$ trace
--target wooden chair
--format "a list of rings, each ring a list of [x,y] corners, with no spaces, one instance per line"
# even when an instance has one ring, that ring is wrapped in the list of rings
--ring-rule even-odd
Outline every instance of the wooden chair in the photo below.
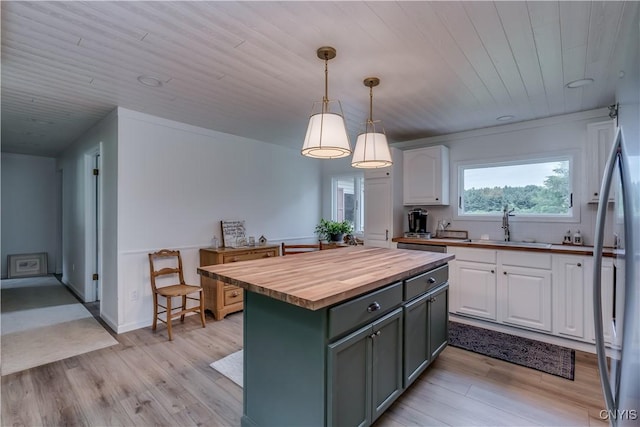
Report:
[[[342,242],[325,242],[321,241],[319,242],[320,250],[324,250],[335,249],[343,247],[347,247],[348,245]]]
[[[304,253],[320,250],[320,244],[300,244],[286,245],[283,241],[282,246],[282,256],[288,255]]]
[[[150,280],[153,294],[154,312],[153,324],[152,329],[156,331],[157,320],[166,323],[168,332],[169,340],[172,341],[172,319],[179,316],[184,322],[185,314],[191,312],[199,312],[203,329],[205,326],[205,313],[202,287],[198,286],[185,284],[183,273],[183,267],[182,260],[179,250],[174,250],[163,249],[157,252],[149,254],[150,272]],[[160,276],[170,276],[177,274],[179,283],[161,287],[156,285],[156,278]],[[153,266],[160,259],[168,259],[176,267],[165,267],[157,269]],[[182,297],[182,303],[181,307],[172,308],[172,297]],[[199,301],[199,305],[189,308],[186,307],[187,300]],[[166,306],[164,306],[157,301],[159,296],[165,298]],[[165,313],[165,320],[158,316]],[[197,293],[199,297],[188,296]]]

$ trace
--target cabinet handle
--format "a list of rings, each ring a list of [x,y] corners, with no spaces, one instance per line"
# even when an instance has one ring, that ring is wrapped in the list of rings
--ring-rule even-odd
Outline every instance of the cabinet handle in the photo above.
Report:
[[[493,275],[495,272],[493,269],[489,271],[492,273]]]
[[[437,301],[437,297],[434,297],[430,299],[429,302],[433,303]]]
[[[504,273],[502,274],[507,275],[507,272],[505,271],[502,272]]]
[[[436,279],[432,277],[431,276],[428,280],[429,285],[430,284],[432,284],[436,283]]]
[[[387,228],[385,236],[385,240],[387,241],[389,240],[389,236],[388,238],[389,232]]]
[[[232,293],[232,297],[236,297],[240,294],[236,291],[235,291]]]
[[[273,254],[269,252],[269,253],[266,254],[266,257],[270,257],[274,255]]]
[[[377,311],[381,308],[381,306],[378,302],[374,302],[367,307],[367,311],[370,313]]]
[[[376,331],[378,332],[375,332],[369,336],[372,340],[373,339],[375,338],[381,334],[381,331]]]
[[[231,262],[237,262],[238,260],[238,258],[237,257],[233,257],[231,260]]]
[[[440,198],[435,198],[436,201],[440,200],[438,199]]]
[[[577,263],[577,267],[581,267],[583,265],[581,263]]]
[[[594,196],[598,196],[598,193],[596,192],[593,193]]]

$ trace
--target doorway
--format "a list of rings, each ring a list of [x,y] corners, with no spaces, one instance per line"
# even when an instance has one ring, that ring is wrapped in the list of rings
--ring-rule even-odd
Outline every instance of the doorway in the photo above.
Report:
[[[102,198],[101,169],[101,144],[94,150],[85,155],[85,168],[86,172],[85,189],[85,222],[86,226],[85,231],[85,302],[94,302],[100,305],[100,311],[101,313],[102,287],[102,218],[101,214]]]

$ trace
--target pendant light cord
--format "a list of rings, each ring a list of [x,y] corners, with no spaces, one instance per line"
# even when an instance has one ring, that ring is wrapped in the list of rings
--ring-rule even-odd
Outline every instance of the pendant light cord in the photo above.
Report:
[[[373,85],[370,85],[370,110],[369,123],[373,123],[373,89]]]
[[[328,95],[328,55],[329,54],[325,53],[325,95],[323,99],[323,113],[326,113],[328,109],[328,104],[329,100]]]

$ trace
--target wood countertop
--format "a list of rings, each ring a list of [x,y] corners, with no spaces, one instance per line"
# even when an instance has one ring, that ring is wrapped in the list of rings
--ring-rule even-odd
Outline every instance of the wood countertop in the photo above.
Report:
[[[585,246],[553,244],[549,248],[508,245],[494,244],[488,243],[470,242],[465,239],[440,239],[436,238],[430,239],[422,239],[398,237],[392,239],[393,242],[444,246],[462,247],[507,250],[541,252],[562,254],[571,255],[593,255],[593,246]],[[614,250],[611,248],[605,248],[603,254],[606,258],[614,256]]]
[[[455,257],[451,254],[444,254],[410,250],[354,246],[333,250],[328,250],[228,264],[201,267],[197,269],[199,274],[244,288],[249,291],[261,294],[311,310],[317,310],[375,290],[392,283],[423,273],[446,263]]]

